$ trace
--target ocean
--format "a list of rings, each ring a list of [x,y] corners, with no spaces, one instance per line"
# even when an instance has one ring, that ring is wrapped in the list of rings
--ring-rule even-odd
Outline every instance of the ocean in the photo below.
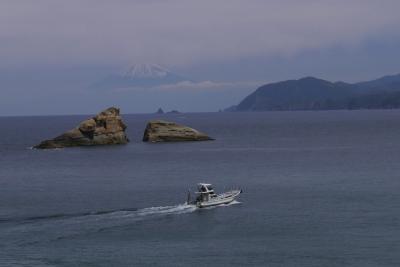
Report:
[[[353,111],[267,112],[251,113],[201,113],[160,115],[152,114],[123,115],[131,142],[127,145],[73,148],[52,150],[36,150],[30,148],[44,139],[51,138],[75,126],[87,116],[0,117],[0,266],[308,266],[400,266],[400,110]],[[156,117],[191,126],[210,135],[216,141],[154,144],[140,142],[147,121]],[[239,187],[244,190],[238,201],[228,205],[204,209],[197,209],[185,204],[187,191],[194,190],[198,182],[212,183],[217,192]]]

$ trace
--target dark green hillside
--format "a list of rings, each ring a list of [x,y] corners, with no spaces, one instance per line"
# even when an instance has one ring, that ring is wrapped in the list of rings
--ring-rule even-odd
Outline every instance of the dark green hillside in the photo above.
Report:
[[[331,82],[324,80],[311,77],[268,84],[260,87],[254,92],[248,96],[235,107],[235,111],[256,111],[279,110],[318,110],[341,109],[383,108],[396,108],[400,107],[400,75],[394,75],[384,77],[373,81],[351,84],[343,82]]]

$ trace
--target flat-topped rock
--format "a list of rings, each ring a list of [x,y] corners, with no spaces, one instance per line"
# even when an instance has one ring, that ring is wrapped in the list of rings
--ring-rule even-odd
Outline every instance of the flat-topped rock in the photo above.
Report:
[[[177,124],[177,123],[159,120],[155,120],[157,121],[152,121],[148,122],[147,126],[144,133],[143,140],[145,142],[168,142],[191,141],[201,141],[214,140],[205,134],[187,126]]]
[[[119,108],[111,107],[101,112],[94,117],[81,122],[76,128],[72,129],[53,139],[43,141],[38,145],[33,148],[43,149],[60,148],[78,146],[109,145],[120,144],[127,144],[129,141],[125,132],[126,126],[122,120]]]

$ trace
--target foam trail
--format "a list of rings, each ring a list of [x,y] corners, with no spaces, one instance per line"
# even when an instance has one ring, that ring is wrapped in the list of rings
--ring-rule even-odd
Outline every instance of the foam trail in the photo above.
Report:
[[[23,241],[21,245],[27,245],[37,243],[64,239],[111,229],[119,227],[123,227],[139,221],[150,220],[168,215],[175,215],[193,212],[198,208],[194,205],[180,204],[179,205],[169,206],[152,207],[139,209],[130,209],[110,211],[104,211],[90,212],[78,214],[56,214],[45,216],[31,217],[18,220],[20,223],[8,226],[7,231],[0,233],[0,240],[4,234],[9,241],[13,235],[26,236],[29,242]],[[62,234],[60,235],[60,229],[62,229]]]
[[[2,232],[7,236],[7,240],[12,240],[11,235],[26,236],[26,241],[18,241],[19,245],[30,245],[43,242],[55,241],[72,238],[83,235],[101,232],[111,230],[115,228],[124,227],[139,221],[150,220],[161,218],[165,216],[185,214],[193,212],[199,209],[195,205],[185,204],[177,204],[179,205],[167,206],[151,207],[139,209],[129,209],[110,211],[104,211],[90,212],[78,214],[57,214],[46,216],[42,216],[26,218],[21,223],[10,226],[6,232]],[[240,204],[237,200],[227,204],[223,204],[202,209],[209,209]],[[62,234],[59,230],[62,229]],[[0,233],[0,239],[2,238]]]
[[[142,216],[152,215],[159,214],[179,214],[192,212],[196,210],[197,208],[195,205],[181,204],[180,205],[172,206],[157,207],[153,207],[141,209],[137,211],[137,215]]]

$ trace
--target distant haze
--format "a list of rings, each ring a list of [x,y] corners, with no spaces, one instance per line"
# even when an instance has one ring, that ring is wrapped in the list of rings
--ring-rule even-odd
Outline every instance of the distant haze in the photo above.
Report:
[[[299,1],[223,0],[173,0],[59,1],[49,0],[27,1],[3,0],[0,4],[0,115],[25,115],[95,113],[107,106],[120,106],[123,112],[152,112],[161,106],[164,110],[175,109],[186,111],[214,111],[235,104],[265,82],[297,78],[310,75],[334,81],[341,80],[351,82],[374,79],[387,74],[400,73],[400,54],[398,48],[400,44],[399,15],[400,1],[344,0],[327,1],[307,0]],[[171,72],[189,80],[152,88],[127,88],[123,90],[95,91],[92,86],[108,77],[125,73],[133,64],[150,63],[166,66]]]

